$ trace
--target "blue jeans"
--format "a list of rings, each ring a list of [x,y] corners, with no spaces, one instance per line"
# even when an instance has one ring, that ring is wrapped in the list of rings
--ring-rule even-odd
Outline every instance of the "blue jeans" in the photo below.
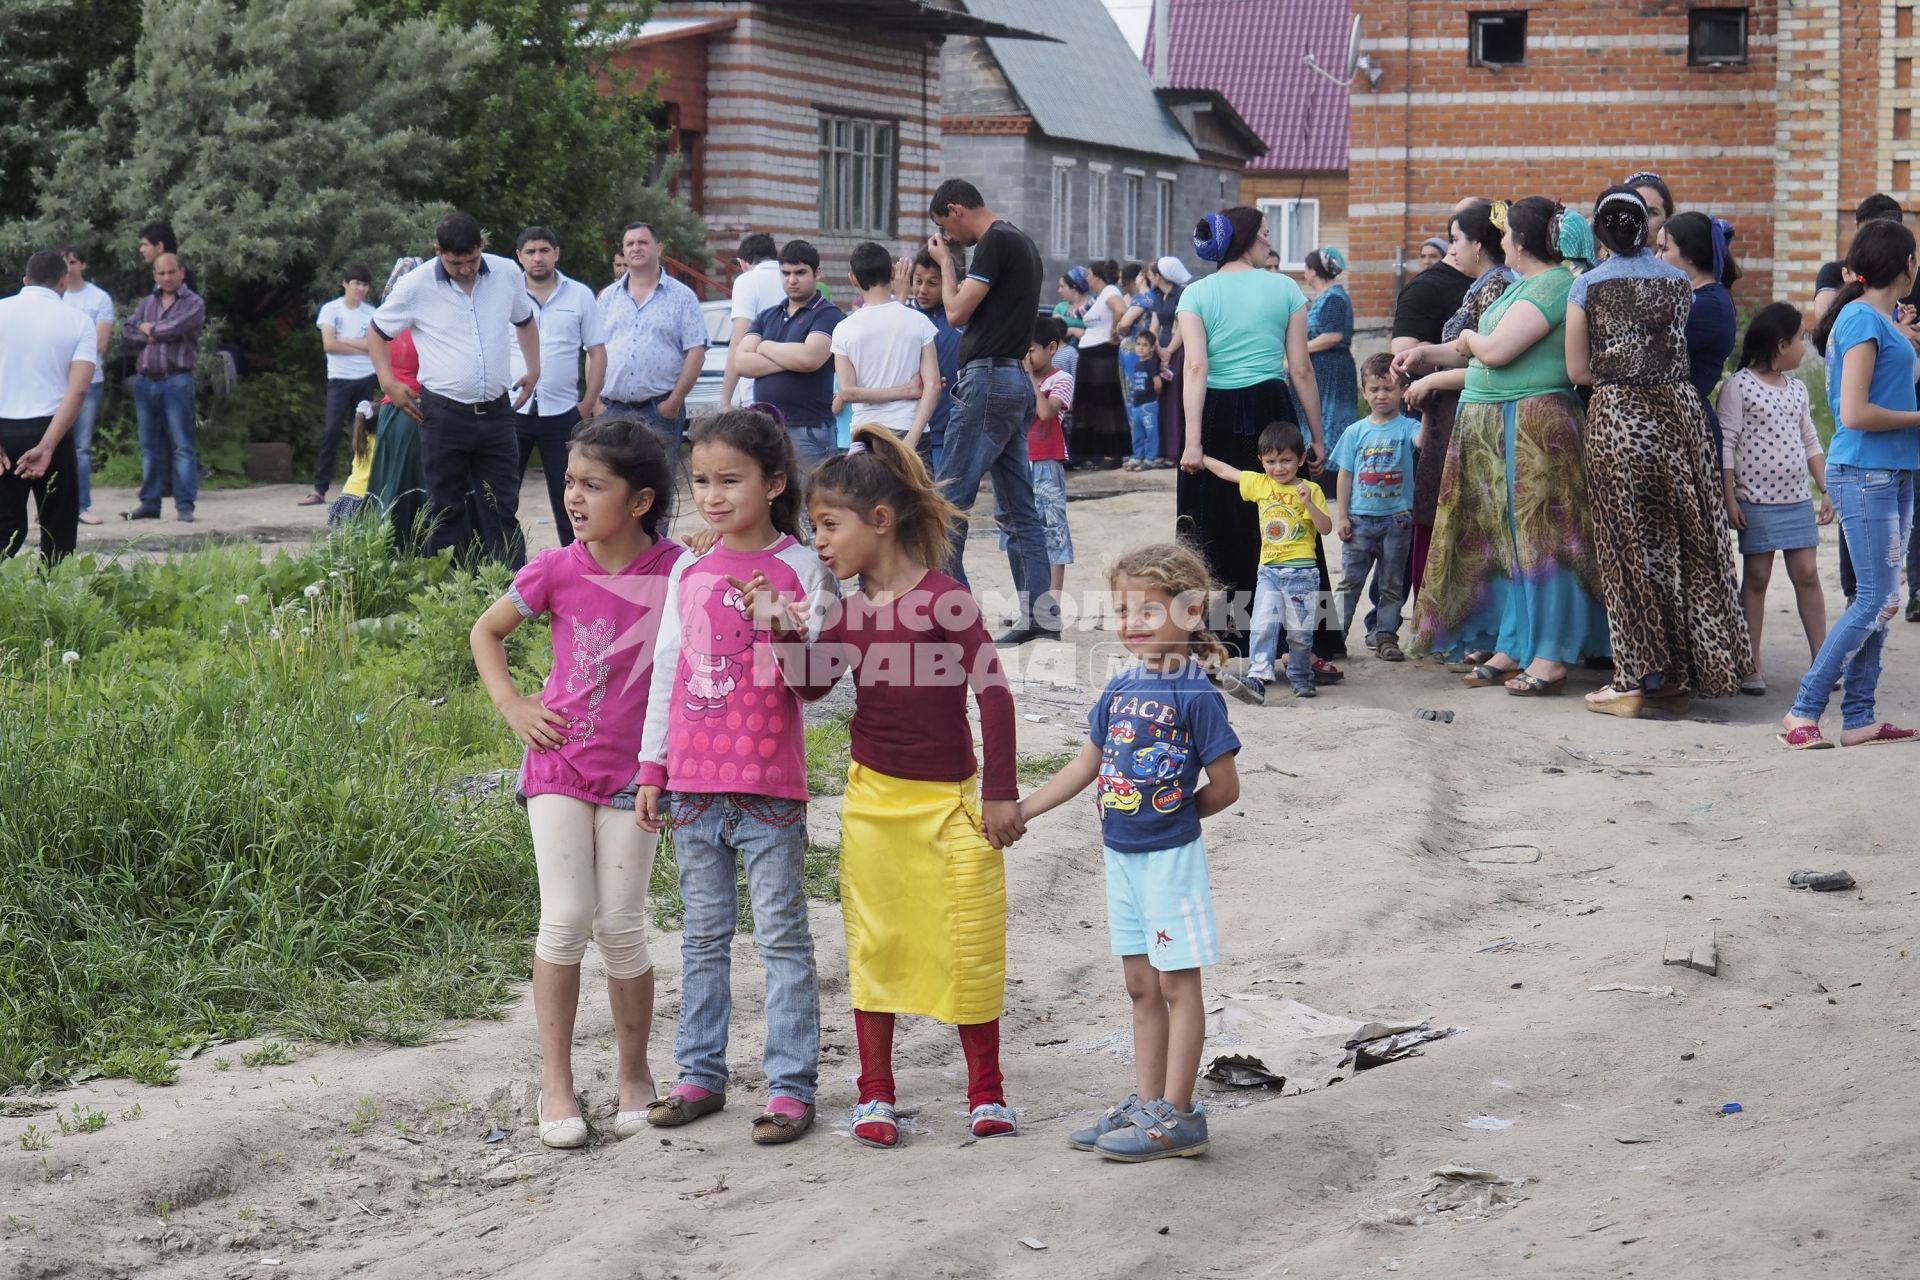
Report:
[[[1146,462],[1156,459],[1159,453],[1159,406],[1156,401],[1143,404],[1129,404],[1127,413],[1131,428],[1132,456],[1136,461]]]
[[[1320,599],[1318,566],[1311,564],[1283,566],[1262,564],[1257,571],[1247,675],[1264,683],[1274,680],[1276,651],[1280,631],[1285,628],[1288,645],[1287,674],[1293,688],[1313,685],[1312,646]]]
[[[1847,730],[1869,727],[1875,723],[1875,695],[1889,623],[1900,609],[1900,567],[1914,521],[1915,471],[1885,470],[1834,464],[1827,468],[1827,491],[1837,511],[1843,533],[1852,548],[1858,588],[1852,602],[1833,625],[1798,690],[1791,715],[1817,721],[1826,709],[1835,683],[1843,674],[1842,727]]]
[[[82,512],[90,510],[91,494],[91,450],[102,403],[104,382],[91,383],[71,432],[77,459],[76,471],[79,508]]]
[[[138,503],[143,510],[160,511],[168,448],[172,452],[171,475],[176,511],[190,517],[196,504],[199,481],[199,465],[195,437],[195,380],[193,372],[180,372],[156,379],[141,374],[135,378],[135,411],[142,457],[143,476]]]
[[[1406,576],[1412,533],[1411,511],[1388,516],[1351,515],[1353,537],[1344,546],[1339,598],[1338,624],[1344,636],[1371,572],[1377,589],[1377,614],[1369,614],[1367,641],[1371,644],[1376,637],[1398,638],[1407,585]]]
[[[754,939],[765,973],[766,1038],[763,1061],[770,1094],[813,1103],[817,1080],[819,1025],[816,969],[803,882],[803,864],[808,842],[804,802],[743,794],[671,793],[668,798],[684,915],[682,999],[674,1049],[679,1082],[722,1093],[728,1084],[727,1047],[731,1009],[730,958],[739,912],[736,858],[744,865],[754,922]]]
[[[1019,596],[1014,625],[1058,626],[1058,603],[1043,605],[1051,585],[1044,531],[1035,502],[1026,438],[1035,403],[1033,384],[1019,360],[979,358],[963,367],[953,390],[953,406],[943,444],[938,478],[946,495],[962,512],[963,518],[955,522],[951,543],[949,572],[965,585],[964,556],[969,523],[964,517],[976,501],[982,479],[991,473],[996,500],[1004,507],[1010,531],[1009,558],[1015,569],[1014,587]]]
[[[668,419],[658,409],[658,399],[639,404],[603,398],[603,413],[636,417],[647,424],[666,449],[669,462],[677,478],[680,464],[680,446],[685,433],[686,416]]]

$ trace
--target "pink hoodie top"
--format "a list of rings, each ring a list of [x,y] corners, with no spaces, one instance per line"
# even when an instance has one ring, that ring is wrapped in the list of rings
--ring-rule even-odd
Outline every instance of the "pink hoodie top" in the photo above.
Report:
[[[747,617],[728,578],[746,582],[758,571],[780,597],[807,600],[811,614],[806,641],[816,639],[823,614],[837,593],[837,584],[814,552],[784,535],[766,549],[738,553],[718,544],[701,558],[685,552],[670,571],[640,754],[639,784],[680,792],[737,793],[807,801],[803,703],[787,684],[775,659],[773,634]]]
[[[666,575],[685,548],[662,537],[618,574],[607,574],[581,542],[541,553],[516,574],[508,596],[529,620],[550,613],[554,663],[542,693],[543,705],[567,717],[563,747],[525,754],[521,776],[522,795],[559,794],[610,807],[632,808],[636,776],[635,757],[651,691],[655,646],[668,588]]]

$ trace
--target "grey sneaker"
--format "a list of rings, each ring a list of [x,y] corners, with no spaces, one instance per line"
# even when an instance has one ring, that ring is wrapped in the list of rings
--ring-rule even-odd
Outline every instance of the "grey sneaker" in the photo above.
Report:
[[[1265,683],[1260,679],[1223,670],[1215,676],[1216,685],[1225,693],[1244,703],[1257,706],[1265,704]]]
[[[1190,1112],[1178,1112],[1162,1099],[1139,1106],[1132,1114],[1130,1127],[1113,1131],[1100,1138],[1094,1147],[1103,1157],[1122,1162],[1137,1163],[1169,1158],[1195,1156],[1207,1151],[1210,1145],[1204,1107],[1196,1102]]]
[[[1088,1151],[1096,1150],[1099,1138],[1132,1124],[1131,1117],[1140,1104],[1136,1094],[1130,1094],[1124,1101],[1113,1106],[1100,1116],[1093,1125],[1073,1132],[1068,1137],[1069,1144],[1076,1149]]]

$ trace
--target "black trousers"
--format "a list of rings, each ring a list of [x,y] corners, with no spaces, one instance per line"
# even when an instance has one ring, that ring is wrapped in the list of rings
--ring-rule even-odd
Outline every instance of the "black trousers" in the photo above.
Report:
[[[421,397],[424,419],[420,432],[431,530],[422,553],[430,556],[447,547],[454,547],[456,561],[467,565],[483,555],[517,570],[526,560],[517,517],[519,491],[519,458],[514,414],[506,397],[480,407],[459,403],[428,392]],[[474,498],[471,530],[467,522],[469,492]]]
[[[378,383],[376,375],[355,379],[327,379],[323,434],[316,459],[313,484],[314,490],[324,495],[330,486],[340,444],[355,407],[362,400],[378,400]]]
[[[0,446],[10,462],[5,474],[0,476],[0,559],[13,557],[24,544],[29,530],[27,503],[32,496],[41,531],[41,551],[50,562],[72,553],[76,547],[79,512],[77,455],[71,431],[56,445],[48,472],[34,479],[23,479],[15,473],[19,457],[38,445],[51,418],[31,419],[0,419]]]
[[[570,407],[560,414],[542,415],[526,412],[516,414],[519,477],[523,483],[533,453],[537,445],[540,453],[546,485],[561,547],[570,545],[575,539],[564,505],[565,477],[568,443],[572,430],[581,420],[577,407]]]

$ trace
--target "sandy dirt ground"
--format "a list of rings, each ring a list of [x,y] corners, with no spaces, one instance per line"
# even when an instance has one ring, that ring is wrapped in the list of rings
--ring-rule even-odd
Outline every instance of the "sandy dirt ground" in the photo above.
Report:
[[[1350,659],[1348,682],[1315,700],[1232,710],[1242,740],[1243,801],[1207,825],[1226,961],[1207,975],[1208,992],[1291,997],[1335,1015],[1430,1018],[1467,1030],[1416,1055],[1300,1097],[1202,1082],[1215,1145],[1205,1158],[1129,1168],[1068,1149],[1063,1136],[1131,1086],[1128,1006],[1106,944],[1098,831],[1091,800],[1048,814],[1008,856],[1010,971],[1004,1038],[1009,1097],[1023,1113],[1019,1137],[968,1143],[961,1054],[950,1028],[904,1019],[898,1047],[901,1106],[916,1109],[901,1150],[873,1152],[845,1137],[855,1063],[838,909],[814,909],[824,1023],[820,1128],[791,1148],[754,1148],[746,1124],[761,1102],[760,981],[750,941],[735,944],[734,1090],[728,1110],[693,1126],[570,1154],[544,1152],[530,1117],[537,1062],[529,1000],[423,1048],[318,1048],[281,1067],[247,1068],[236,1045],[194,1058],[169,1089],[98,1080],[54,1096],[116,1117],[105,1129],[26,1152],[12,1138],[34,1116],[0,1118],[0,1275],[32,1277],[585,1277],[1351,1277],[1396,1271],[1428,1277],[1913,1277],[1920,1206],[1920,1042],[1912,792],[1920,749],[1787,754],[1772,737],[1805,653],[1778,573],[1763,651],[1775,693],[1701,705],[1686,720],[1626,722],[1584,713],[1578,695],[1601,677],[1578,672],[1565,697],[1535,702],[1467,688],[1431,664]],[[1160,472],[1140,480],[1076,476],[1074,587],[1097,586],[1101,555],[1171,529],[1171,479]],[[1089,662],[1109,632],[1027,650],[1017,691],[1023,751],[1056,751],[1083,732]],[[145,525],[145,546],[236,530],[272,542],[301,542],[322,524],[293,488],[206,494],[198,526]],[[614,1108],[611,1029],[590,956],[576,1052],[578,1080],[603,1121]],[[1428,1209],[1430,1173],[1452,1161],[1523,1183],[1490,1211]],[[1895,622],[1882,689],[1883,717],[1920,721],[1920,627]],[[653,1064],[666,1080],[679,990],[678,936],[655,937],[660,989]],[[1663,943],[1717,931],[1720,975],[1662,966]],[[1813,895],[1785,885],[1795,866],[1850,869],[1858,891]],[[1005,564],[979,535],[970,560],[986,584],[1005,586]],[[1609,983],[1676,988],[1673,996],[1591,990]],[[832,840],[834,803],[820,802],[811,821]],[[1454,710],[1450,725],[1414,717],[1415,707]],[[87,530],[96,548],[127,530]]]

